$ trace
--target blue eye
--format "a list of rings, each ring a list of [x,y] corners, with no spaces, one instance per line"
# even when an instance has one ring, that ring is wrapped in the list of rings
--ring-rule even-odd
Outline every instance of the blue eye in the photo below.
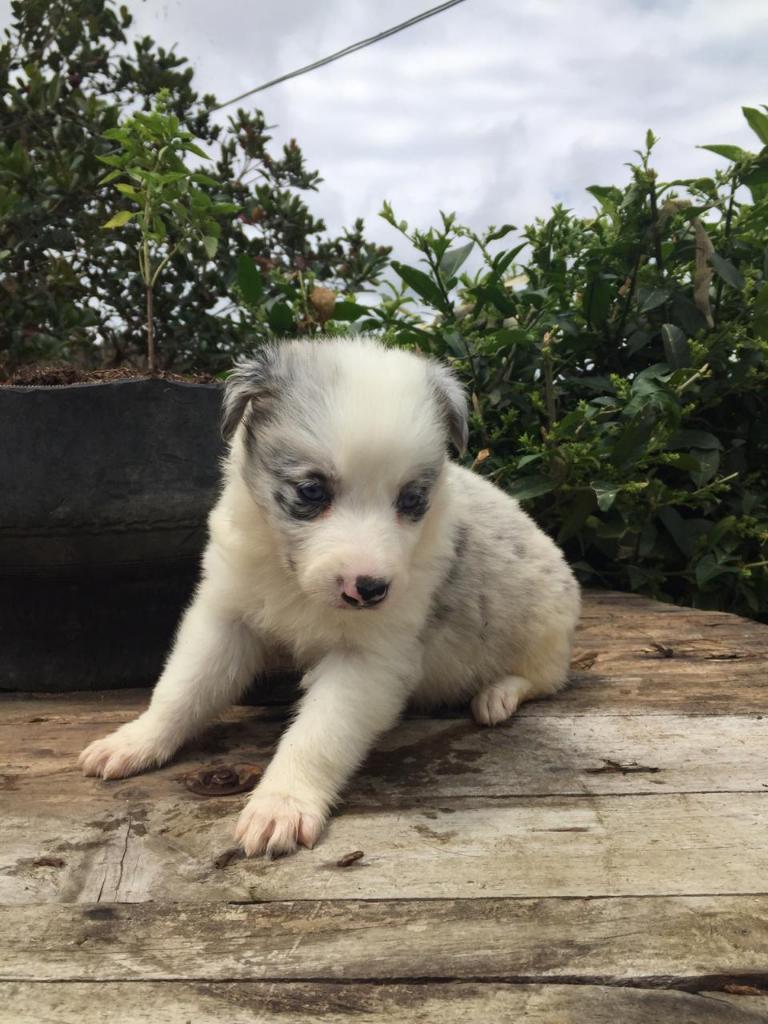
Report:
[[[426,511],[427,501],[426,495],[422,491],[413,489],[404,489],[400,494],[397,501],[397,508],[398,512],[406,515],[417,516],[421,515]]]
[[[307,481],[297,485],[296,490],[300,499],[307,504],[314,505],[323,505],[329,503],[330,497],[327,487],[322,483],[318,481]]]

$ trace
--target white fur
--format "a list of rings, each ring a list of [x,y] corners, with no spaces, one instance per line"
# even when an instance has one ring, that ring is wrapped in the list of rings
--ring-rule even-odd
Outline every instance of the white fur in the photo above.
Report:
[[[579,590],[557,547],[512,500],[486,480],[444,459],[449,432],[460,444],[465,431],[463,396],[448,371],[418,356],[360,340],[286,343],[255,362],[240,364],[227,389],[225,422],[234,433],[226,462],[222,495],[211,515],[201,582],[146,713],[84,750],[79,761],[85,773],[113,779],[162,765],[262,673],[273,648],[287,648],[302,671],[305,695],[264,776],[239,818],[236,835],[248,854],[276,855],[314,844],[345,784],[380,734],[395,723],[409,699],[425,704],[469,702],[478,722],[492,726],[511,716],[522,701],[554,693],[566,683],[573,630],[579,613]],[[293,495],[293,484],[283,484],[284,455],[296,476],[318,467],[335,482],[331,508],[310,521],[298,521],[280,507],[274,494]],[[425,470],[432,473],[428,512],[416,523],[394,507],[401,489]],[[390,592],[376,608],[349,608],[342,597],[360,575],[389,580]]]

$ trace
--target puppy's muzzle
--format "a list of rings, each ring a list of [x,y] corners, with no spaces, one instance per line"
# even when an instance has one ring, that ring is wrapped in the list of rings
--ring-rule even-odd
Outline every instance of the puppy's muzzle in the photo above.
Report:
[[[352,607],[369,608],[379,604],[386,598],[390,585],[388,580],[366,576],[357,576],[353,584],[349,581],[345,581],[341,596],[343,601]]]

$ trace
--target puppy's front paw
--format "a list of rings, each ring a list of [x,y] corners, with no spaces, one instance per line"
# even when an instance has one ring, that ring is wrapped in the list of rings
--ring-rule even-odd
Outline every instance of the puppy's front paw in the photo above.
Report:
[[[275,792],[261,792],[257,789],[242,811],[235,830],[235,838],[242,846],[247,856],[264,854],[270,858],[292,853],[301,845],[310,848],[315,844],[321,833],[325,823],[325,815],[320,808],[315,807],[305,801]]]
[[[99,776],[105,779],[115,779],[127,777],[161,765],[170,757],[172,752],[163,748],[158,742],[156,736],[143,720],[139,719],[124,725],[109,735],[93,742],[80,753],[78,764],[86,776]]]

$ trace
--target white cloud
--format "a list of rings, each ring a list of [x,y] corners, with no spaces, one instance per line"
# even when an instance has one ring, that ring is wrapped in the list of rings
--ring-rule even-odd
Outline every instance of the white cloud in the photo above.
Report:
[[[386,197],[399,215],[425,227],[436,220],[438,210],[456,210],[460,218],[481,230],[488,222],[524,224],[559,200],[583,212],[593,204],[584,187],[626,179],[626,167],[650,126],[661,138],[655,159],[663,178],[711,172],[719,159],[694,147],[706,142],[728,142],[755,148],[755,141],[741,117],[740,106],[767,102],[764,40],[768,34],[768,4],[763,0],[587,0],[468,0],[456,8],[330,66],[256,96],[250,102],[263,108],[279,143],[294,136],[326,180],[310,205],[334,229],[365,215],[371,237],[392,244],[394,232],[375,216]],[[227,98],[410,17],[429,6],[432,0],[392,0],[385,6],[347,0],[260,2],[189,0],[130,2],[137,28],[192,59],[197,89]]]

